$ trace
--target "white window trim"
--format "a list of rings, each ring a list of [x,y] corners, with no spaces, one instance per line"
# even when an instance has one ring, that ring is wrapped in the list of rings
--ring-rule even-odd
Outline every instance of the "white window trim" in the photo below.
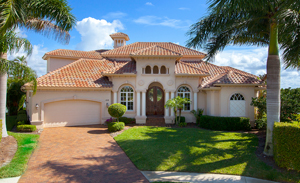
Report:
[[[124,85],[126,86],[122,86],[119,91],[118,94],[119,92],[119,102],[121,105],[121,102],[126,102],[127,111],[131,111],[130,112],[134,111],[135,103],[135,92],[133,88],[129,85]],[[133,104],[133,109],[131,110],[128,109],[128,102],[130,101],[127,101],[128,97],[128,93],[133,93],[133,102],[132,100]],[[125,87],[127,86],[131,88],[132,88],[133,92],[121,92],[121,90]],[[121,93],[126,93],[126,101],[121,101]]]
[[[188,93],[190,94],[190,98],[189,98],[191,102],[191,90],[188,86],[182,86],[178,87],[178,88],[176,92],[176,96],[178,96],[179,93],[182,93],[184,96],[185,99],[185,94]],[[187,87],[190,91],[188,92],[178,92],[178,90],[182,87]],[[189,103],[190,105],[190,110],[184,110],[184,109],[181,111],[186,112],[192,111],[191,110],[191,103]]]

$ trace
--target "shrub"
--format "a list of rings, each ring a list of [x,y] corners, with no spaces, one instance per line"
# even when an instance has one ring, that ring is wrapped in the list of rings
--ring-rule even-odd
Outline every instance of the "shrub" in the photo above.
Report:
[[[27,116],[27,114],[26,110],[22,110],[18,111],[17,115],[18,113],[18,115],[21,114],[26,114]]]
[[[115,103],[115,104],[110,105],[108,109],[109,114],[113,117],[117,118],[117,121],[119,121],[119,118],[123,116],[125,113],[127,109],[127,107],[126,106],[119,103]]]
[[[201,120],[200,127],[203,128],[214,130],[236,131],[243,130],[251,130],[251,127],[249,118],[241,117],[220,117],[214,116],[202,115],[200,119]]]
[[[183,122],[185,122],[185,118],[186,117],[182,116],[180,118],[180,123]],[[177,122],[179,122],[179,116],[177,116]]]
[[[184,127],[187,126],[187,123],[185,122],[181,122],[177,125],[180,127]]]
[[[292,119],[293,121],[297,121],[300,122],[300,114],[292,114]]]
[[[17,124],[17,126],[21,125],[25,125],[25,122],[23,121],[18,121]]]
[[[31,132],[36,131],[36,126],[34,125],[18,125],[17,127],[17,131],[22,132]]]
[[[0,141],[1,143],[2,135],[2,119],[0,119]]]
[[[255,120],[256,126],[257,129],[261,130],[265,130],[267,126],[267,118],[263,118],[261,119]]]
[[[123,123],[125,122],[111,122],[113,123],[109,123],[108,126],[108,130],[111,132],[119,131],[123,129],[124,129],[125,124]]]
[[[287,123],[277,122],[274,125],[273,135],[274,149],[274,159],[278,166],[283,167],[294,170],[300,171],[300,126],[298,122],[291,123]]]
[[[118,119],[126,124],[136,123],[135,122],[135,118],[121,117]]]
[[[196,118],[196,123],[199,124],[200,124],[200,119],[203,114],[204,110],[205,109],[197,109],[197,112],[196,110],[192,110],[191,112]]]
[[[116,119],[115,119],[111,117],[111,118],[108,119],[104,122],[107,124],[112,122],[116,122]]]
[[[27,121],[27,115],[25,114],[18,114],[17,117],[17,119],[15,120],[19,121],[23,121],[25,124]]]

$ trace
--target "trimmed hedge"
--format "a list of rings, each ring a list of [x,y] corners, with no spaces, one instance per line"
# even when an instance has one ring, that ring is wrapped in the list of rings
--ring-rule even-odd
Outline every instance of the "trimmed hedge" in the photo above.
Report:
[[[27,116],[27,114],[26,110],[22,110],[18,111],[17,115],[18,113],[18,115],[21,114],[26,114]]]
[[[300,171],[300,124],[297,122],[290,123],[276,122],[274,125],[273,135],[274,153],[274,159],[277,165],[288,169]]]
[[[180,116],[180,123],[185,122],[185,117],[184,116]],[[177,116],[177,122],[179,122],[179,116]]]
[[[261,118],[263,119],[259,119],[255,120],[256,128],[260,130],[265,130],[267,126],[267,118]]]
[[[121,117],[120,116],[119,121],[125,122],[123,123],[127,124],[130,124],[135,123],[135,118]]]
[[[18,121],[17,124],[17,126],[21,125],[25,125],[25,122],[23,121]]]
[[[243,130],[248,131],[246,130],[251,130],[251,127],[249,118],[241,117],[221,117],[213,116],[203,115],[200,117],[200,121],[201,121],[199,126],[202,128],[213,130],[232,131],[238,131]]]
[[[119,131],[123,129],[124,129],[125,124],[123,123],[125,122],[111,122],[113,123],[109,123],[108,126],[108,130],[111,132]]]
[[[1,143],[2,135],[2,119],[0,119],[0,141]]]
[[[20,132],[31,132],[36,131],[36,126],[34,125],[18,125],[17,127],[17,131]]]
[[[28,121],[27,116],[26,114],[18,114],[17,117],[16,121],[19,121],[17,122],[22,121],[25,123],[27,123],[27,119]]]
[[[119,118],[123,116],[127,110],[127,107],[126,106],[119,103],[115,103],[111,105],[108,108],[108,113],[113,117],[118,119],[119,122]]]

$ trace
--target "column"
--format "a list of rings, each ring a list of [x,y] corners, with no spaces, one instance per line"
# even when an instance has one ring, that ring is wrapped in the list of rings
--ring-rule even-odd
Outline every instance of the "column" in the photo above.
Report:
[[[146,114],[146,93],[144,90],[142,93],[142,116],[144,116],[145,118]]]
[[[138,90],[137,95],[137,100],[136,104],[137,108],[137,116],[140,116],[140,93]]]
[[[112,92],[114,93],[114,98],[113,99],[114,103],[117,103],[117,92],[116,91]]]
[[[166,91],[165,94],[165,104],[169,99],[169,91]],[[169,115],[169,108],[165,108],[165,117],[168,117]]]
[[[174,110],[172,107],[171,112],[171,116],[174,117],[175,117]],[[175,98],[174,95],[175,97],[175,93],[173,92],[171,92],[171,99]]]
[[[194,92],[194,110],[198,111],[197,110],[197,92]]]

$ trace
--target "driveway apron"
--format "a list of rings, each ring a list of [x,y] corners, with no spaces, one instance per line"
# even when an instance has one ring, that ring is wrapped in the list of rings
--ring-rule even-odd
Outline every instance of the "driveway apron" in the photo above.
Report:
[[[107,130],[107,127],[99,125],[94,125],[92,126],[69,127],[49,128],[45,128],[41,135],[38,146],[31,157],[28,164],[28,168],[19,181],[19,183],[50,182],[108,182],[112,183],[123,182],[149,182],[138,169],[134,165],[110,135]]]

